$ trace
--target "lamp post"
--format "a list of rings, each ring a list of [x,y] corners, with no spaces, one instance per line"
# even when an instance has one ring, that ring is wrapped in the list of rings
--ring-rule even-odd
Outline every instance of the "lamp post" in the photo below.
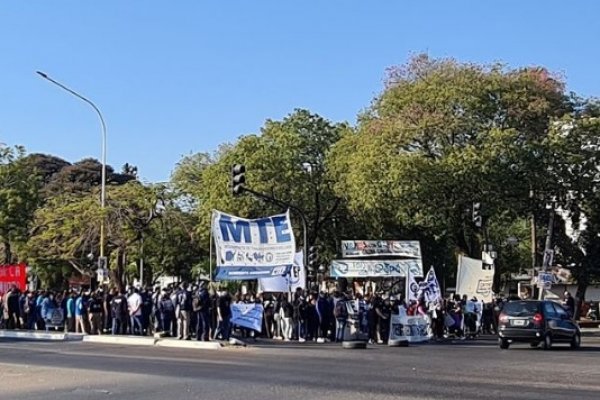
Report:
[[[100,257],[103,261],[105,256],[104,251],[105,222],[104,215],[106,191],[106,153],[107,143],[106,125],[103,117],[97,106],[91,101],[85,97],[57,81],[51,78],[46,74],[39,71],[35,71],[38,75],[78,98],[91,106],[97,114],[101,122],[102,134],[102,161],[101,184],[101,208],[103,212],[100,230]]]

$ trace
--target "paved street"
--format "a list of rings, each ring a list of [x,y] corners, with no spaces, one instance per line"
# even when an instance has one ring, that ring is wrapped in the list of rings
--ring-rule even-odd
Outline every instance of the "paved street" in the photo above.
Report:
[[[0,341],[0,399],[54,400],[87,399],[224,399],[279,399],[449,399],[597,399],[600,395],[600,372],[597,367],[600,354],[600,339],[587,337],[583,348],[576,352],[559,348],[550,351],[532,350],[525,346],[514,346],[508,351],[500,351],[493,341],[463,342],[448,344],[432,344],[402,348],[372,347],[367,350],[344,350],[334,345],[264,344],[249,348],[230,348],[218,351],[194,351],[178,349],[115,346],[84,343]]]

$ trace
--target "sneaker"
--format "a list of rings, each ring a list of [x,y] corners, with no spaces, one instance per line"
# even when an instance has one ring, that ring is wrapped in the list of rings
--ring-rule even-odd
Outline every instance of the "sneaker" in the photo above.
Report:
[[[302,338],[301,337],[298,341],[301,343],[307,342],[306,341],[306,339]]]

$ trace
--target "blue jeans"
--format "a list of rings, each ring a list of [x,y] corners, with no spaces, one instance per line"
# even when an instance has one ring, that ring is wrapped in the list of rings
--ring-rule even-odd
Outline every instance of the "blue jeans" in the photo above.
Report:
[[[344,340],[344,335],[347,322],[347,319],[343,318],[337,318],[337,319],[336,342],[340,342]]]
[[[196,313],[196,336],[197,340],[209,341],[210,316],[209,313],[204,311],[200,311]]]
[[[218,322],[217,328],[214,334],[214,335],[213,339],[217,339],[219,334],[221,334],[223,338],[223,340],[229,340],[230,332],[230,326],[229,317],[226,317],[226,318]]]
[[[162,313],[160,316],[161,324],[161,328],[163,332],[169,335],[173,335],[173,328],[172,324],[173,322],[173,318],[171,314],[169,313]]]
[[[136,335],[136,325],[138,328],[138,335],[142,335],[143,333],[142,321],[142,317],[141,315],[139,316],[131,316],[130,318],[131,322],[130,329],[131,330],[130,334],[132,335]]]
[[[123,334],[123,330],[124,326],[123,322],[121,318],[112,318],[112,325],[111,329],[112,335]]]

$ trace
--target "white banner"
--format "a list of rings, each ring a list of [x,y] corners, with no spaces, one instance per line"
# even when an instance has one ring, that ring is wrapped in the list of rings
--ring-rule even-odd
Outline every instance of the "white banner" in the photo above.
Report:
[[[283,214],[252,220],[240,218],[214,210],[211,227],[216,249],[217,267],[215,280],[244,280],[286,275],[293,264],[295,253],[295,242],[289,212]]]
[[[342,257],[362,257],[383,256],[400,257],[421,258],[420,241],[381,240],[346,240],[341,242],[342,252]]]
[[[230,320],[232,324],[259,332],[262,330],[262,322],[264,310],[262,304],[250,303],[235,303],[230,306],[232,315]]]
[[[344,277],[406,277],[408,270],[414,277],[423,277],[423,272],[422,261],[419,259],[403,260],[352,260],[347,259],[343,260],[336,260],[332,261],[330,271],[330,276],[335,278]]]
[[[420,286],[416,281],[414,277],[415,276],[410,273],[410,270],[406,271],[408,272],[406,279],[406,294],[407,292],[406,300],[408,304],[412,301],[418,301],[419,296],[420,292]]]
[[[258,279],[258,288],[259,292],[286,292],[290,291],[294,293],[297,288],[306,288],[306,271],[304,267],[303,254],[303,250],[295,254],[294,264],[287,275],[279,277],[265,278]]]
[[[428,318],[421,316],[408,316],[404,313],[399,314],[392,314],[390,320],[390,329],[389,340],[398,340],[407,341],[413,343],[425,342],[430,339],[429,332],[429,323]]]
[[[494,276],[494,270],[493,266],[487,266],[484,268],[482,261],[459,255],[458,264],[456,290],[456,294],[461,296],[466,295],[470,298],[474,297],[487,303],[492,302],[492,288]]]

